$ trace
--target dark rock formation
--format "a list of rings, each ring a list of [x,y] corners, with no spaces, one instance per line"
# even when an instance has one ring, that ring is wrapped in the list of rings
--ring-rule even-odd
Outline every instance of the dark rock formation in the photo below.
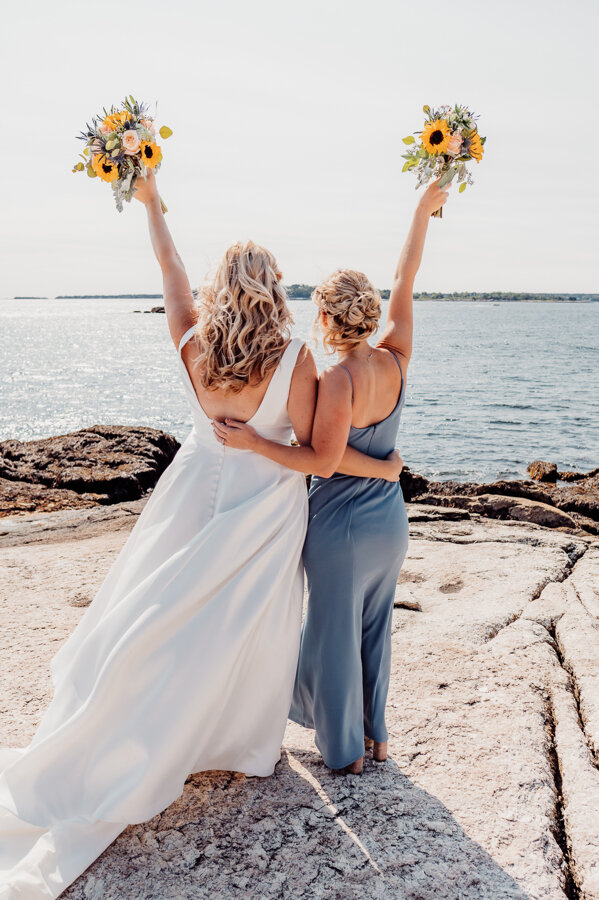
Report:
[[[558,472],[558,478],[562,481],[578,481],[587,479],[599,475],[599,467],[596,468],[586,473],[585,472],[563,471]]]
[[[174,437],[160,430],[138,426],[95,426],[72,433],[35,441],[8,440],[0,443],[0,517],[15,513],[89,507],[139,499],[154,485],[181,445]],[[435,482],[404,467],[400,481],[405,500],[433,507],[452,508],[466,518],[471,512],[495,519],[520,521],[587,534],[599,534],[599,468],[586,473],[559,473],[555,464],[535,460],[528,468],[537,480],[509,481],[502,480],[485,484],[451,481]],[[548,480],[555,474],[561,481]]]
[[[401,484],[406,502],[412,502],[463,509],[493,518],[525,521],[554,528],[565,528],[592,534],[599,534],[599,471],[595,469],[587,473],[565,473],[570,476],[565,483],[522,481],[500,481],[484,484],[451,481],[435,482],[413,473],[406,466],[401,474]],[[545,472],[552,472],[552,464],[542,463]]]
[[[180,445],[174,437],[160,430],[139,426],[117,426],[96,425],[69,434],[31,441],[8,440],[0,443],[0,516],[14,513],[98,505],[137,499],[153,487],[164,470],[173,459]]]
[[[555,483],[557,480],[557,464],[539,460],[535,460],[528,465],[527,469],[533,480],[538,481]]]

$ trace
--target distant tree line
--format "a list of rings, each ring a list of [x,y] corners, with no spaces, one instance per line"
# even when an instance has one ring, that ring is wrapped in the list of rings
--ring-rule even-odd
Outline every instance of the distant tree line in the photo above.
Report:
[[[561,294],[518,292],[462,292],[414,292],[414,298],[418,300],[467,300],[505,302],[562,302],[581,301],[586,302],[599,300],[599,294]],[[288,298],[294,300],[309,300],[315,286],[304,284],[291,284],[286,287]],[[389,289],[380,290],[381,298],[385,300],[389,299],[390,293]]]
[[[599,294],[563,294],[519,292],[415,292],[413,297],[417,300],[467,300],[497,302],[580,302],[599,301]],[[163,294],[149,294],[127,293],[129,294],[75,295],[57,295],[56,299],[163,299]],[[292,284],[285,287],[290,300],[309,300],[314,290],[314,286],[305,284]],[[14,296],[14,300],[27,299],[48,299],[44,297]],[[389,299],[390,293],[389,289],[380,290],[381,297],[385,300]],[[197,291],[193,290],[193,294],[197,299]]]

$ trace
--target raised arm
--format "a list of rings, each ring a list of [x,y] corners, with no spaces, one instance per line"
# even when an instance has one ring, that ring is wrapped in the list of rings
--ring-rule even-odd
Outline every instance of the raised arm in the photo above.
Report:
[[[413,322],[413,289],[415,277],[420,265],[427,231],[432,212],[442,207],[447,200],[449,185],[440,189],[434,181],[427,189],[417,205],[408,234],[402,249],[395,273],[391,290],[386,324],[378,345],[387,345],[396,349],[404,359],[406,366],[410,359],[412,350]]]
[[[138,176],[134,197],[144,204],[146,209],[151,242],[155,254],[162,271],[163,279],[163,293],[168,326],[173,342],[177,348],[182,335],[197,321],[196,306],[184,265],[177,251],[162,212],[154,174],[150,171],[145,178]]]

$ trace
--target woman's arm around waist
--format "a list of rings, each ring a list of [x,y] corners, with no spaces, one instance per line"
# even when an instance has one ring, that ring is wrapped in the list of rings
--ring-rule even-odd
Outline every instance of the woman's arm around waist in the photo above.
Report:
[[[334,366],[322,373],[318,383],[318,394],[313,425],[310,434],[307,428],[299,434],[290,408],[290,415],[300,446],[288,446],[268,439],[258,434],[251,426],[231,419],[212,423],[216,437],[227,445],[240,449],[249,449],[293,470],[329,478],[334,472],[350,469],[345,473],[365,477],[380,477],[396,481],[399,476],[397,460],[377,460],[347,446],[352,414],[351,385],[341,367]]]

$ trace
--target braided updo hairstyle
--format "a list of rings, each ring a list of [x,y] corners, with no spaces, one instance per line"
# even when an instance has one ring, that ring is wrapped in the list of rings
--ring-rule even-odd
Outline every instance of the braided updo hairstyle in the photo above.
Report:
[[[327,316],[328,327],[323,336],[323,344],[326,350],[331,353],[342,347],[356,345],[365,340],[377,330],[381,312],[381,301],[380,294],[363,273],[355,270],[343,269],[335,272],[314,290],[312,297],[319,309],[317,324],[322,313]]]

